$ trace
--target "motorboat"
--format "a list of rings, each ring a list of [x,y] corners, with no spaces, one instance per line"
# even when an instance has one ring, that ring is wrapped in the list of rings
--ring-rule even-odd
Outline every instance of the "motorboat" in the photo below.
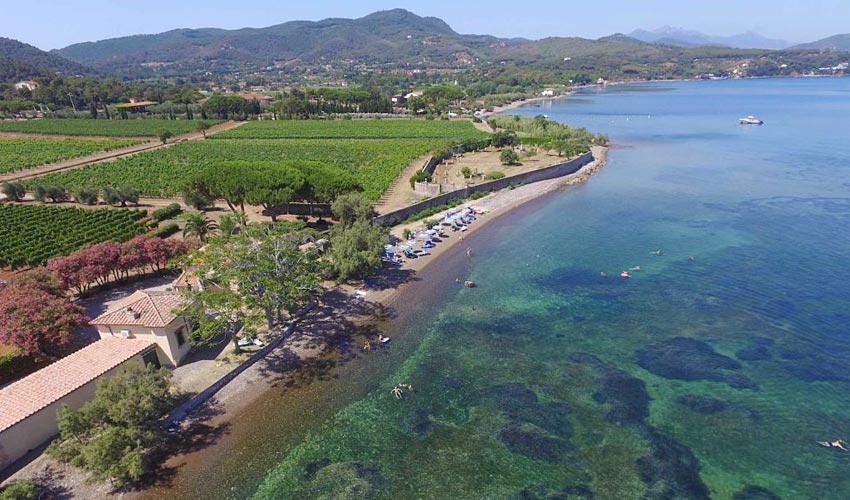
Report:
[[[753,125],[762,125],[764,122],[760,119],[752,115],[748,115],[750,116],[744,117],[739,119],[740,124]]]

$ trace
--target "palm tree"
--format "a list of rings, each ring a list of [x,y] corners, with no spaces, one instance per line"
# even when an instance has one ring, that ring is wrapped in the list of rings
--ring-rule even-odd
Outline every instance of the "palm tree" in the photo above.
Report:
[[[197,238],[201,243],[206,242],[209,237],[216,231],[218,230],[218,225],[212,220],[206,217],[205,214],[199,213],[194,213],[187,217],[183,232],[184,238]]]

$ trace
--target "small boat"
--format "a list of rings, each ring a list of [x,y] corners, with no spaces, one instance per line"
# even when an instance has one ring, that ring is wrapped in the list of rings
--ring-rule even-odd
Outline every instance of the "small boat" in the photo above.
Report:
[[[474,282],[469,280],[465,281],[464,282],[464,286],[468,288],[473,288],[476,286]]]
[[[749,116],[742,118],[739,119],[740,124],[753,125],[762,125],[764,122],[760,119],[752,115],[749,115]]]

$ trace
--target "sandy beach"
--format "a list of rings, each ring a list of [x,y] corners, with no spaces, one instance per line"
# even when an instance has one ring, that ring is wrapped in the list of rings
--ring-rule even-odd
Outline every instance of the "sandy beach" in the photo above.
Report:
[[[524,100],[514,101],[506,105],[494,107],[492,112],[482,112],[478,117],[485,121],[488,117],[511,111],[519,108],[537,103],[556,101],[570,96],[574,92],[570,91],[565,94],[551,97],[534,97]]]

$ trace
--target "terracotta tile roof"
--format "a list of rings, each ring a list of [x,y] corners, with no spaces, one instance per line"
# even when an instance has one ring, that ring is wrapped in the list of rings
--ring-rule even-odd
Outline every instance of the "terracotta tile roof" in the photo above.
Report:
[[[202,284],[199,278],[193,271],[189,271],[183,270],[179,277],[171,284],[176,289],[186,289],[184,288],[202,289]]]
[[[178,316],[172,311],[182,309],[187,305],[186,300],[176,292],[156,291],[137,291],[90,322],[91,325],[140,326],[152,328],[162,328],[171,323]]]
[[[100,340],[69,355],[44,368],[29,375],[20,380],[0,389],[0,432],[5,430],[53,403],[135,356],[155,346],[154,342],[138,339],[107,338]]]

